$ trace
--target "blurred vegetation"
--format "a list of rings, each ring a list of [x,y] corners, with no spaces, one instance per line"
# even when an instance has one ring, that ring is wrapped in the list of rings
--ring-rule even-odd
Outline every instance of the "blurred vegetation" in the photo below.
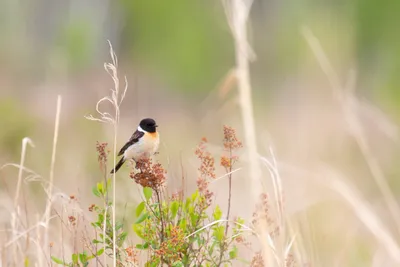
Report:
[[[73,73],[89,70],[98,64],[106,54],[106,39],[110,39],[121,48],[119,52],[121,60],[128,64],[134,64],[160,78],[170,90],[192,93],[212,90],[217,84],[234,62],[232,41],[222,5],[219,1],[188,2],[183,0],[163,1],[133,1],[122,0],[93,6],[80,3],[71,4],[58,2],[51,6],[39,2],[24,6],[22,2],[2,1],[0,5],[1,14],[0,29],[3,35],[0,54],[5,65],[26,69],[26,64],[35,66],[34,70],[38,71],[48,63],[39,61],[45,54],[44,61],[49,60],[49,56],[61,54],[66,61],[69,70]],[[400,99],[400,79],[397,74],[400,70],[400,36],[398,32],[400,2],[395,0],[379,2],[373,0],[331,1],[312,1],[308,0],[283,2],[254,0],[252,37],[258,58],[253,70],[255,83],[266,76],[274,86],[282,83],[286,76],[297,69],[302,61],[301,56],[309,52],[299,34],[300,25],[306,24],[313,29],[320,29],[324,47],[329,47],[336,44],[337,53],[347,54],[351,53],[355,58],[355,65],[341,66],[346,69],[356,67],[359,72],[359,90],[379,99],[388,101],[389,105],[396,105]],[[350,32],[352,47],[342,47],[343,41]],[[47,12],[49,16],[38,16]],[[324,38],[323,33],[332,38]],[[266,88],[255,87],[262,91]]]
[[[23,138],[28,136],[35,128],[35,124],[36,118],[32,117],[28,111],[15,99],[9,98],[0,99],[0,112],[1,116],[0,123],[0,140],[1,156],[11,157],[14,158],[18,158],[21,151],[22,141]]]

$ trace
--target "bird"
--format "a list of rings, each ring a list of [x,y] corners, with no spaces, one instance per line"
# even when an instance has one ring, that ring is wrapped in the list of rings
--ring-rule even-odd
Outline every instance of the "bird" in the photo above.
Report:
[[[136,162],[139,160],[150,157],[157,152],[159,145],[160,140],[159,135],[156,129],[158,126],[153,118],[146,118],[141,120],[137,129],[132,135],[129,140],[119,151],[118,156],[123,156],[112,170],[110,174],[116,173],[124,163],[127,160],[132,159]]]

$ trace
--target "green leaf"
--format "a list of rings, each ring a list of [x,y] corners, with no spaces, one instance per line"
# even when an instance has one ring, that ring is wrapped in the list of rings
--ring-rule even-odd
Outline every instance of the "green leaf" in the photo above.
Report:
[[[222,212],[219,206],[217,205],[215,208],[213,215],[214,220],[220,220],[222,216]]]
[[[84,253],[79,254],[79,259],[81,263],[86,263],[87,261],[87,257],[86,252],[82,252]]]
[[[72,257],[72,263],[74,264],[78,264],[78,254],[74,254],[76,253],[72,254],[71,259]]]
[[[141,202],[140,205],[139,203],[136,209],[136,217],[139,217],[143,211],[145,207],[145,202]]]
[[[139,224],[133,224],[132,226],[134,231],[138,237],[141,237],[139,238],[144,239],[143,230],[143,225]]]
[[[177,201],[173,201],[171,204],[170,210],[171,208],[171,213],[172,219],[175,219],[176,216],[179,208],[179,203]]]
[[[184,231],[186,231],[187,225],[186,219],[182,219],[179,223],[179,227]]]
[[[235,245],[229,253],[229,254],[230,259],[234,259],[238,256],[237,255],[238,250],[236,246]]]
[[[177,261],[173,263],[172,266],[173,267],[183,267],[184,266],[182,262],[181,261]]]
[[[224,233],[225,227],[223,226],[218,226],[214,228],[213,235],[215,237],[217,241],[221,242],[224,238]]]
[[[197,213],[192,213],[190,214],[191,222],[192,226],[195,226],[196,225],[198,221],[199,215],[195,214]]]
[[[120,234],[118,238],[119,239],[118,241],[118,245],[121,246],[122,246],[123,242],[125,241],[128,234],[127,232],[124,232]]]
[[[96,253],[97,256],[101,256],[104,252],[104,248],[100,248],[102,249],[99,249]]]
[[[149,245],[149,244],[150,243],[146,242],[143,244],[138,244],[137,243],[136,248],[139,249],[143,250],[148,249]]]
[[[145,197],[146,201],[150,201],[149,200],[152,196],[153,191],[152,190],[152,189],[148,187],[144,187],[143,189],[143,193]]]
[[[65,265],[64,261],[56,257],[52,256],[51,255],[51,259],[54,260],[52,261],[58,264]]]
[[[192,194],[191,198],[194,203],[195,201],[199,195],[199,191],[197,190]]]
[[[185,211],[188,211],[189,209],[190,206],[191,208],[191,199],[189,198],[187,198],[185,204]]]
[[[135,224],[139,224],[148,218],[148,213],[146,213],[148,212],[144,213],[136,220]]]
[[[120,230],[123,226],[123,223],[121,222],[116,222],[116,226],[115,227],[116,231]]]
[[[102,195],[104,195],[104,187],[102,182],[98,183],[97,184],[97,188],[98,192]]]
[[[97,187],[93,187],[92,190],[92,192],[95,196],[100,197],[101,196],[99,191],[98,191]]]

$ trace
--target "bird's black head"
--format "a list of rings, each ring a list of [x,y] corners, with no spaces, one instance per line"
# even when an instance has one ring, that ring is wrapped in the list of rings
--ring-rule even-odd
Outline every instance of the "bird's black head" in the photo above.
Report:
[[[139,125],[143,130],[147,132],[152,133],[156,132],[156,127],[158,127],[158,126],[154,120],[150,118],[142,119]]]

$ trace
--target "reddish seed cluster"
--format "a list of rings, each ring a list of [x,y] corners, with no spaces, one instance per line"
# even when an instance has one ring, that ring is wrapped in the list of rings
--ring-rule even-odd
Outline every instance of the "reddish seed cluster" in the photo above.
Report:
[[[135,169],[140,172],[131,172],[130,177],[135,180],[136,183],[144,187],[149,187],[155,190],[159,189],[164,183],[166,178],[166,172],[160,163],[153,164],[151,159],[147,158],[136,162]]]
[[[76,217],[71,215],[72,216],[68,216],[68,220],[74,227],[76,224],[76,219],[77,221]]]
[[[207,206],[208,206],[211,204],[213,195],[213,192],[210,191],[208,187],[209,185],[209,183],[207,179],[203,177],[199,177],[197,180],[197,186],[199,191],[205,198]]]
[[[173,201],[179,201],[183,199],[183,190],[180,190],[172,194],[171,199]]]
[[[238,140],[236,136],[236,132],[234,128],[225,125],[223,126],[224,138],[223,140],[224,148],[228,150],[234,150],[243,147],[242,142]]]
[[[285,260],[285,267],[292,267],[296,266],[296,262],[293,254],[291,253],[290,252]]]
[[[250,265],[252,267],[264,267],[264,263],[263,258],[261,252],[257,252],[253,257]]]
[[[136,250],[131,246],[125,249],[125,251],[127,254],[127,259],[129,262],[134,264],[135,265],[139,264],[138,251]]]
[[[221,156],[220,163],[220,165],[226,169],[230,169],[232,167],[231,160],[230,161],[229,157],[225,156]]]
[[[236,131],[231,127],[224,125],[223,129],[224,135],[223,143],[224,145],[225,150],[229,152],[229,156],[223,155],[220,160],[220,165],[225,168],[226,171],[228,172],[232,170],[232,166],[239,160],[239,156],[233,155],[233,151],[242,147],[243,147],[242,142],[237,139],[236,135]]]
[[[215,172],[215,161],[210,152],[208,152],[206,147],[207,141],[207,139],[203,137],[200,143],[196,149],[195,154],[201,162],[199,169],[201,176],[205,177],[214,178],[216,177]]]
[[[200,161],[200,165],[199,169],[200,175],[197,180],[197,186],[200,193],[204,196],[206,201],[205,205],[210,205],[213,194],[208,188],[209,184],[209,179],[213,179],[216,177],[215,172],[215,161],[210,152],[207,151],[207,139],[203,136],[200,143],[197,147],[195,151],[195,155],[197,156]]]
[[[279,235],[280,230],[275,221],[271,215],[269,200],[268,194],[264,193],[263,192],[260,196],[260,203],[256,205],[256,210],[253,214],[253,217],[252,224],[256,226],[259,225],[262,227],[264,225],[260,225],[261,222],[265,223],[268,228],[271,229],[270,233],[271,237],[275,237]]]
[[[96,205],[95,204],[91,204],[88,209],[90,212],[93,212],[94,208],[95,210]]]
[[[159,256],[165,258],[170,262],[174,263],[172,262],[180,261],[181,259],[181,255],[184,249],[185,242],[185,238],[183,230],[178,226],[172,226],[171,230],[170,231],[168,239],[161,243],[161,245],[159,249],[154,252]]]
[[[100,168],[103,169],[106,165],[107,159],[109,152],[109,151],[107,148],[108,143],[99,143],[97,140],[96,145],[96,149],[98,153],[98,161],[100,165]]]

